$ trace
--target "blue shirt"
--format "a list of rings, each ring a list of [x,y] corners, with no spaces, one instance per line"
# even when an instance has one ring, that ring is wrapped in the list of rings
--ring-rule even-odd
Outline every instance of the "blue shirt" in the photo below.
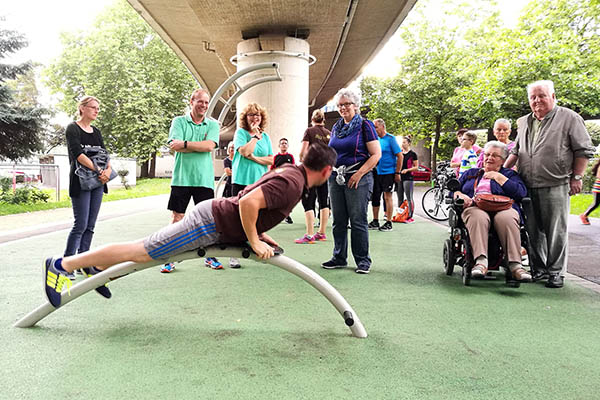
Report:
[[[396,155],[401,152],[400,146],[398,144],[394,136],[386,132],[386,134],[381,138],[379,138],[379,142],[381,149],[381,157],[378,163],[377,168],[377,175],[383,175],[394,174],[396,171],[397,158]]]
[[[336,167],[343,165],[349,166],[357,163],[366,161],[370,156],[366,144],[367,142],[374,141],[378,139],[373,123],[369,120],[363,119],[361,128],[342,138],[338,137],[332,132],[329,144],[338,154],[336,165]]]

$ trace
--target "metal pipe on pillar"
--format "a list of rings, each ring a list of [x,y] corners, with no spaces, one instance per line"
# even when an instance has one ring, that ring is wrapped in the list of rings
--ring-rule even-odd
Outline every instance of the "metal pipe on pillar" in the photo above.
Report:
[[[267,110],[269,117],[269,123],[266,130],[272,141],[274,155],[278,152],[278,143],[280,138],[284,137],[288,139],[290,147],[288,151],[298,159],[302,136],[308,125],[306,117],[309,93],[309,66],[315,62],[315,58],[309,54],[310,46],[306,40],[286,36],[285,34],[265,34],[238,43],[237,50],[238,54],[230,59],[239,70],[257,63],[270,62],[278,62],[283,81],[266,83],[256,87],[244,93],[237,99],[236,106],[238,112],[251,102],[257,102]],[[242,78],[248,80],[255,79],[266,72],[258,71],[254,75]],[[241,79],[241,83],[247,83]]]

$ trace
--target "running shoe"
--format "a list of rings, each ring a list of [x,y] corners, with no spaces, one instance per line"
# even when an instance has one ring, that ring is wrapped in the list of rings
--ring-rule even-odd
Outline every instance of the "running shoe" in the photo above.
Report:
[[[327,238],[325,234],[322,234],[318,232],[311,238],[315,241],[325,241]]]
[[[233,257],[229,259],[229,267],[235,269],[237,269],[241,267],[241,265],[238,259]]]
[[[379,226],[379,231],[386,232],[391,232],[393,229],[392,224],[390,221],[386,221],[380,228]]]
[[[56,259],[51,257],[45,260],[44,275],[44,286],[46,297],[53,307],[58,308],[61,304],[61,293],[65,285],[69,291],[72,285],[71,281],[65,274],[61,273],[56,269],[55,264]]]
[[[411,223],[415,222],[413,218],[409,218],[403,223]]]
[[[580,214],[579,217],[583,225],[591,225],[591,224],[588,217],[584,214]]]
[[[102,296],[108,299],[111,298],[112,295],[109,289],[106,284],[100,286],[95,289],[97,293],[98,293]],[[102,272],[102,271],[95,268],[96,267],[91,267],[89,268],[83,268],[82,270],[85,274],[86,278],[89,278],[98,273]]]
[[[285,219],[285,222],[288,224],[293,224],[293,221],[291,217],[289,216],[288,215]]]
[[[223,269],[223,265],[215,258],[213,257],[209,257],[205,259],[205,266],[209,267],[214,270],[216,270]]]
[[[380,226],[378,220],[373,219],[368,225],[368,229],[371,230],[375,230],[379,229]]]
[[[310,236],[307,234],[305,234],[302,238],[296,239],[295,242],[297,244],[313,244],[315,243],[314,238]]]
[[[370,266],[359,265],[355,270],[356,273],[361,274],[368,274],[370,269]]]
[[[173,263],[167,263],[161,268],[160,272],[163,273],[169,273],[174,271],[175,269],[175,267]]]

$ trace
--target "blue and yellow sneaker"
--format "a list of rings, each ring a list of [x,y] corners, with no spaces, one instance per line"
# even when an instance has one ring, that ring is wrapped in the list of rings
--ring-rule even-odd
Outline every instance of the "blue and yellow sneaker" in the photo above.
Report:
[[[100,286],[95,289],[97,293],[98,293],[102,296],[108,299],[111,298],[112,295],[109,289],[106,284]],[[83,271],[87,279],[98,273],[102,272],[102,271],[95,268],[96,267],[91,267],[89,268],[82,268]]]
[[[55,267],[55,258],[50,257],[45,260],[44,277],[44,286],[46,297],[53,307],[58,308],[61,304],[61,293],[64,285],[69,291],[72,284],[69,278],[58,271]]]
[[[223,269],[223,265],[215,258],[213,257],[209,257],[205,259],[205,266],[209,267],[212,269],[218,270],[219,269]]]

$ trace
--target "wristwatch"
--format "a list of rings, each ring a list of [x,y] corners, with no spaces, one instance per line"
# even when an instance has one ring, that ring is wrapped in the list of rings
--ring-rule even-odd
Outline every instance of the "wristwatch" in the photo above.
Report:
[[[395,174],[401,175],[401,172],[395,172]]]
[[[571,178],[573,180],[578,181],[582,180],[583,176],[582,175],[574,174],[576,175],[572,175]]]

